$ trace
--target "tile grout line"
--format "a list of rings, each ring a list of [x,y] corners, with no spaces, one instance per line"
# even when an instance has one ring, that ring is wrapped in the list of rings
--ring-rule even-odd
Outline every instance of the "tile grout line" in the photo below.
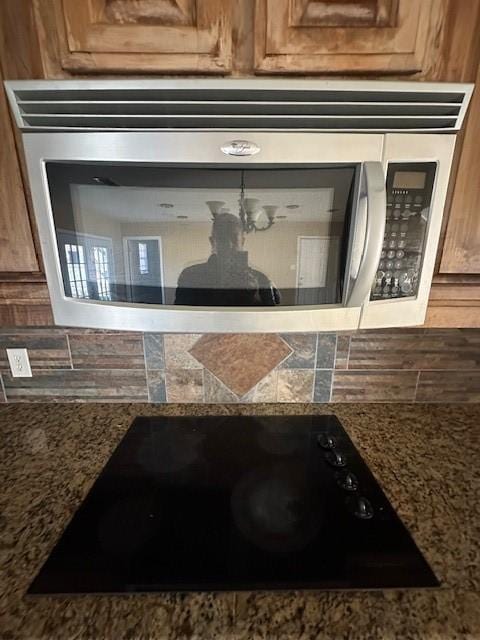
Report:
[[[409,373],[418,371],[432,373],[460,373],[471,374],[480,373],[480,369],[439,369],[397,368],[367,367],[369,368],[341,369],[337,370],[338,374],[362,372],[367,374],[375,372],[386,372]],[[69,371],[82,372],[112,371],[125,372],[136,372],[145,370],[144,366],[124,368],[118,367],[92,367],[68,368],[36,368],[34,372],[47,374],[64,373]],[[201,370],[205,367],[176,367],[168,369],[170,371],[190,371]],[[312,367],[296,367],[289,369],[279,369],[279,371],[293,371],[297,370],[312,371]],[[332,370],[331,367],[319,367],[318,370]],[[167,368],[152,368],[151,370],[167,371]],[[265,377],[279,367],[274,367]],[[12,375],[4,371],[3,374]]]
[[[72,370],[74,369],[73,362],[73,357],[72,355],[70,341],[69,336],[67,330],[65,333],[66,342],[70,360],[70,369]]]
[[[419,369],[417,376],[415,388],[413,396],[413,402],[417,402],[417,396],[418,388],[420,377],[421,372]]]
[[[351,337],[349,334],[348,339],[348,346],[346,362],[346,370],[349,370],[350,366],[349,367],[350,361],[350,360],[351,340],[352,342]]]
[[[0,388],[3,392],[5,403],[8,403],[8,400],[5,385],[4,387],[3,377],[0,372]]]
[[[369,373],[372,372],[408,372],[410,373],[419,371],[433,373],[480,373],[480,369],[447,369],[403,368],[395,368],[391,367],[387,368],[377,367],[366,367],[361,368],[354,368],[346,370],[339,369],[338,373],[361,372]]]
[[[316,375],[318,359],[318,352],[319,334],[320,333],[316,332],[315,347],[314,367],[313,371],[312,392],[311,390],[310,402],[315,402]]]
[[[333,369],[337,368],[336,367],[337,359],[338,339],[338,334],[335,334],[335,341],[334,354],[333,365]]]
[[[145,376],[147,391],[147,398],[149,403],[151,403],[150,388],[148,372],[148,369],[146,359],[145,337],[145,333],[143,331],[142,333],[142,342],[143,358],[144,364]],[[165,384],[165,388],[166,390],[166,386]]]
[[[329,394],[329,403],[333,402],[332,401],[333,392],[334,378],[334,373],[336,369],[337,358],[338,340],[338,333],[336,333],[335,336],[335,350],[334,355],[333,368],[331,371],[330,387]],[[350,342],[349,340],[349,344],[350,346]]]

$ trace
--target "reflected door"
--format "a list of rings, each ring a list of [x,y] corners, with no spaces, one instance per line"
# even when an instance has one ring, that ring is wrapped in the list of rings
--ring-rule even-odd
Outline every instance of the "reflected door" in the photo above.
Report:
[[[298,242],[297,293],[297,305],[314,305],[326,303],[330,299],[334,298],[335,291],[329,289],[336,286],[337,278],[337,260],[339,239],[334,237],[300,236]]]
[[[127,294],[131,302],[164,304],[163,290],[162,263],[161,238],[126,237],[124,241],[125,249]]]

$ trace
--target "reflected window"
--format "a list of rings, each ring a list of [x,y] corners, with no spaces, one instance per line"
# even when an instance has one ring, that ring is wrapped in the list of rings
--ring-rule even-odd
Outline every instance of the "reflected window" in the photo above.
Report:
[[[67,294],[74,298],[103,300],[108,301],[112,299],[111,285],[113,274],[113,251],[111,238],[107,238],[61,230],[58,234],[59,245],[64,247],[60,254],[61,261],[68,274],[68,280],[65,284],[70,290]]]
[[[85,257],[84,246],[68,243],[64,245],[65,247],[65,255],[68,271],[69,281],[72,297],[77,298],[89,298],[87,285],[87,281]]]
[[[94,266],[98,291],[99,300],[111,300],[110,283],[110,275],[108,253],[107,247],[93,246],[93,256]]]
[[[148,264],[148,254],[147,247],[146,243],[138,242],[138,248],[139,268],[140,274],[145,275],[149,273]]]

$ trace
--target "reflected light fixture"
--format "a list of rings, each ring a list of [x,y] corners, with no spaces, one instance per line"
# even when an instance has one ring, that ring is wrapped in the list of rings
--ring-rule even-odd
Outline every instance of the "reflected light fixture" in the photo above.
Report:
[[[260,200],[256,198],[245,198],[245,192],[244,171],[241,172],[241,183],[240,196],[238,201],[239,209],[238,213],[242,226],[244,232],[248,234],[252,232],[265,231],[273,226],[276,216],[276,211],[280,208],[276,205],[260,205]],[[229,213],[229,210],[224,201],[206,201],[206,204],[210,211],[213,221],[219,213]],[[258,224],[259,219],[262,214],[262,210],[267,219],[267,223],[262,226]]]

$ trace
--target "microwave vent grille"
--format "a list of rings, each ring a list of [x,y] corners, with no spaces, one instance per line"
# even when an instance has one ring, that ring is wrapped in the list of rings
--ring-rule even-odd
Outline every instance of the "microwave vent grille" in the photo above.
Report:
[[[454,132],[460,129],[472,91],[472,85],[438,83],[361,81],[281,80],[265,79],[241,80],[203,79],[163,80],[116,80],[10,81],[5,84],[18,127],[25,131],[117,131],[160,130],[274,131],[401,132]]]

